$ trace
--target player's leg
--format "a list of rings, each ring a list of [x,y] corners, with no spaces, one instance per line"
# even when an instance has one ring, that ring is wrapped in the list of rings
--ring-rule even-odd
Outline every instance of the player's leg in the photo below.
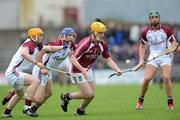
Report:
[[[72,64],[70,61],[69,57],[70,56],[66,57],[66,59],[61,62],[58,66],[57,69],[67,72],[70,72],[71,74]],[[70,81],[71,77],[69,76],[68,78],[66,75],[60,74],[60,76],[59,77],[63,79],[59,79],[62,81],[60,81],[61,85],[70,85],[71,81],[70,83],[71,79]]]
[[[15,91],[14,90],[10,90],[7,95],[3,98],[2,103],[2,105],[5,105],[8,101],[9,103],[9,100],[13,97],[11,96],[15,95]]]
[[[71,99],[89,99],[93,97],[93,95],[94,97],[93,92],[90,85],[89,86],[88,82],[85,82],[81,83],[77,83],[78,86],[80,91],[75,92],[71,93],[65,93],[61,95],[61,107],[64,112],[68,112],[67,111],[68,104]]]
[[[157,69],[157,67],[155,67],[155,66],[151,64],[147,64],[145,68],[145,72],[143,81],[141,85],[140,91],[140,95],[139,95],[137,104],[136,109],[142,109],[142,107],[145,95],[148,89],[149,84],[151,80],[155,74]]]
[[[95,86],[93,82],[94,82],[94,79],[91,68],[88,73],[88,80],[84,79],[84,75],[83,77],[82,73],[78,73],[75,81],[76,81],[80,91],[72,93],[68,93],[61,95],[61,98],[62,102],[61,106],[63,110],[63,111],[67,112],[67,106],[69,102],[69,100],[74,99],[87,99],[87,101],[84,101],[88,103],[82,103],[86,106],[82,106],[85,108],[89,103],[94,96],[94,91],[95,87],[93,86]]]
[[[45,95],[45,90],[47,83],[49,79],[48,75],[43,75],[41,74],[40,80],[41,78],[40,83],[41,84],[37,87],[39,88],[37,89],[35,94],[33,98],[35,103],[42,103],[44,101]]]
[[[167,99],[168,106],[168,109],[172,110],[173,108],[174,110],[173,101],[173,95],[172,84],[170,75],[171,71],[171,65],[167,64],[163,65],[161,67],[161,72],[162,78],[164,82],[166,93],[168,101]]]
[[[15,91],[15,95],[12,96],[7,105],[3,115],[1,116],[4,117],[12,117],[11,114],[12,109],[13,109],[18,102],[24,95],[24,93],[23,88],[19,90],[17,90]]]
[[[49,79],[50,74],[52,76],[50,73],[52,72],[50,71],[48,71],[48,75],[43,75],[41,72],[39,67],[35,66],[34,67],[32,73],[32,75],[39,78],[40,80],[40,85],[38,87],[38,89],[37,89],[35,94],[33,98],[33,102],[35,102],[35,103],[31,108],[32,112],[33,110],[35,113],[38,108],[36,108],[38,104],[38,107],[39,107],[44,100],[45,98],[45,91],[47,84],[47,83],[50,78]]]
[[[45,91],[45,97],[44,102],[50,97],[52,96],[52,92],[53,84],[53,80],[48,80],[48,81]]]
[[[40,101],[34,104],[31,108],[33,111],[37,111],[40,106],[52,95],[52,91],[53,81],[52,80],[48,80],[47,84],[45,88],[45,94],[43,100],[44,101]],[[35,94],[37,95],[42,94],[40,93],[42,92],[38,92],[38,93]],[[37,89],[37,91],[38,91],[38,90]],[[44,93],[43,92],[43,94],[44,94]],[[37,100],[37,97],[36,98]]]
[[[23,92],[24,82],[24,77],[22,72],[18,71],[13,71],[15,72],[10,71],[6,71],[5,75],[7,80],[8,80],[9,83],[13,88],[16,93],[10,100],[5,111],[4,112],[3,116],[1,117],[11,117],[11,112],[14,107],[18,102],[21,98],[22,97],[24,96],[24,90]]]
[[[38,78],[26,73],[23,73],[24,80],[24,84],[27,86],[28,86],[25,98],[25,105],[23,110],[23,114],[24,113],[32,117],[36,117],[39,116],[30,109],[31,108],[32,100],[33,102],[33,97],[39,85],[40,81]]]
[[[89,97],[91,98],[86,99],[82,99],[79,107],[78,108],[77,107],[76,114],[81,115],[86,115],[85,110],[86,108],[93,99],[94,97],[95,89],[95,85],[94,81],[90,81],[88,82],[93,92],[93,96]]]

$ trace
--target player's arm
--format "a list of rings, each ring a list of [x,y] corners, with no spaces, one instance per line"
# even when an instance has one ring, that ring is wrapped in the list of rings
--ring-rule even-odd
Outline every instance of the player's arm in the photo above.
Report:
[[[87,73],[88,69],[83,67],[84,66],[81,66],[76,57],[72,54],[70,58],[71,61],[73,65],[77,68],[82,72],[85,79],[88,79],[88,71]]]
[[[35,65],[37,64],[36,58],[35,60],[29,53],[30,52],[28,47],[22,47],[21,52],[21,56],[27,60]]]
[[[116,71],[118,76],[121,75],[120,69],[117,65],[112,59],[110,56],[110,52],[109,52],[107,44],[104,42],[102,42],[103,47],[104,49],[102,53],[103,60],[109,67],[115,71]]]
[[[139,61],[138,65],[137,65],[132,69],[135,71],[137,71],[140,67],[144,65],[145,52],[146,44],[147,40],[148,42],[146,35],[149,28],[146,28],[141,34],[141,38],[139,48]]]
[[[43,63],[42,58],[43,60],[43,56],[46,52],[42,50],[38,52],[37,59],[37,65],[40,64],[42,65],[40,66],[42,66],[40,71],[41,71],[42,74],[47,75],[48,74],[48,70],[47,69]]]
[[[22,47],[21,52],[21,56],[27,60],[35,65],[36,65],[40,68],[42,68],[40,69],[44,68],[44,65],[43,64],[39,62],[30,55],[29,52],[30,52],[28,47]]]
[[[38,52],[37,58],[37,62],[39,62],[44,63],[42,62],[43,56],[46,52],[42,50]]]
[[[164,29],[165,30],[167,35],[168,41],[169,43],[170,41],[171,45],[168,49],[165,50],[165,54],[168,54],[172,52],[176,51],[176,49],[177,49],[179,44],[178,43],[176,40],[172,31],[169,27],[165,26]]]
[[[146,35],[149,28],[147,26],[146,30],[145,28],[143,32],[142,30],[141,37],[139,48],[139,64],[140,66],[144,65],[145,51],[146,44],[148,41]]]
[[[113,58],[109,57],[107,58],[103,58],[103,60],[108,66],[119,74],[120,74],[120,69],[117,65],[112,59]]]
[[[80,70],[83,74],[83,77],[84,75],[85,79],[88,79],[88,72],[87,74],[88,69],[83,67],[79,62],[77,59],[79,57],[83,54],[84,51],[88,49],[88,46],[84,45],[82,45],[83,43],[84,42],[80,43],[79,42],[79,47],[76,47],[78,48],[74,51],[73,52],[70,57],[70,60],[74,66]]]
[[[139,49],[139,62],[140,64],[144,64],[145,52],[145,44],[141,43],[140,42]]]
[[[174,41],[172,43],[171,41],[171,46],[165,50],[165,54],[168,54],[173,52],[176,51],[179,45],[178,42]]]
[[[140,67],[144,65],[145,51],[145,44],[144,43],[140,43],[139,48],[139,61],[138,65],[136,65],[133,69],[133,71],[137,71]]]
[[[69,46],[65,44],[64,46],[53,46],[47,45],[43,47],[43,51],[50,52],[56,52],[60,50],[61,50],[65,49]]]
[[[73,65],[81,71],[82,73],[86,71],[86,68],[82,67],[75,56],[72,54],[70,57],[70,59]]]

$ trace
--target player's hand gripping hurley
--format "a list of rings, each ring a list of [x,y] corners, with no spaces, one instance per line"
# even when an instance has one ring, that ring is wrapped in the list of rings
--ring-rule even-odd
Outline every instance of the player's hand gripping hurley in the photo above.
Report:
[[[155,59],[160,57],[161,56],[169,54],[175,51],[176,51],[176,50],[178,47],[178,43],[175,43],[175,44],[168,49],[167,49],[158,55],[149,60],[144,61],[144,64],[140,65],[136,65],[135,67],[129,69],[123,70],[122,69],[121,74],[129,72],[134,72],[141,68],[142,66]],[[115,75],[117,75],[117,73],[115,73],[111,74],[108,78],[110,78],[114,76]]]

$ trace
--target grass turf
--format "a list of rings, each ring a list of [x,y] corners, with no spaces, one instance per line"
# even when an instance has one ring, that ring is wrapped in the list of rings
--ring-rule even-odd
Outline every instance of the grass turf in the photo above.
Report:
[[[12,114],[15,120],[27,120],[31,119],[42,120],[51,120],[49,119],[58,120],[114,120],[180,120],[180,84],[175,84],[175,82],[173,86],[174,94],[174,99],[175,109],[172,111],[167,110],[166,97],[164,88],[160,89],[158,85],[152,84],[150,86],[145,99],[144,106],[143,110],[135,110],[136,103],[140,85],[120,85],[98,86],[96,88],[96,95],[92,103],[88,106],[87,110],[88,116],[73,116],[74,113],[79,104],[79,100],[72,100],[69,105],[69,109],[67,113],[63,112],[60,107],[59,97],[62,92],[78,90],[75,86],[68,87],[64,87],[57,85],[59,84],[54,84],[53,92],[53,96],[49,99],[46,102],[39,110],[38,113],[41,115],[37,118],[30,118],[29,116],[23,115],[22,111],[23,107],[23,99],[19,102],[12,112]],[[0,86],[0,99],[2,100],[3,97],[11,87],[4,86]],[[0,113],[3,113],[5,106],[0,105]]]

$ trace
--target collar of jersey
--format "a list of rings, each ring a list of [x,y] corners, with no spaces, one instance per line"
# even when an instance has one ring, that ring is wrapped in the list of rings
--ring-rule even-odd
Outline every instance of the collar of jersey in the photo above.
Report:
[[[161,28],[161,24],[159,24],[157,28],[157,30],[160,30]],[[152,25],[150,25],[150,29],[153,30],[154,30],[152,27]]]

